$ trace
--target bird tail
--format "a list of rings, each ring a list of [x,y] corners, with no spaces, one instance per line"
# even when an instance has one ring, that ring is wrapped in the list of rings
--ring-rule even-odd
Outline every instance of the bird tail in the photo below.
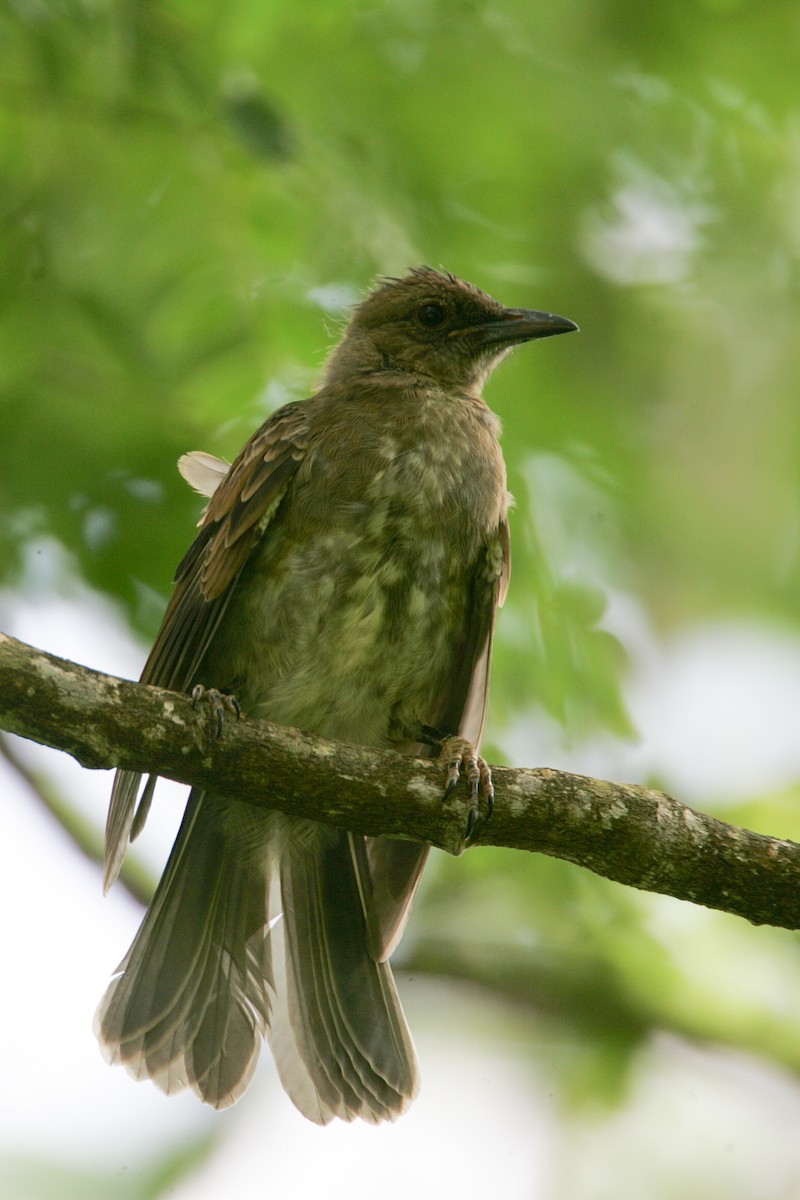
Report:
[[[284,1088],[300,1110],[317,1123],[325,1124],[334,1116],[348,1121],[358,1117],[374,1123],[395,1119],[417,1094],[419,1081],[416,1055],[388,962],[376,962],[368,951],[366,925],[347,835],[311,822],[292,822],[292,832],[280,855],[280,886],[283,909],[282,932],[285,952],[280,961],[285,973],[268,1036]]]
[[[254,1071],[263,1034],[268,1033],[283,1084],[298,1109],[316,1123],[358,1117],[375,1122],[396,1117],[418,1090],[416,1059],[389,965],[375,962],[368,953],[364,918],[346,835],[312,822],[294,821],[247,804],[193,791],[164,875],[137,934],[98,1008],[94,1026],[107,1061],[122,1064],[137,1079],[149,1078],[167,1094],[189,1087],[205,1102],[222,1109],[242,1095]]]

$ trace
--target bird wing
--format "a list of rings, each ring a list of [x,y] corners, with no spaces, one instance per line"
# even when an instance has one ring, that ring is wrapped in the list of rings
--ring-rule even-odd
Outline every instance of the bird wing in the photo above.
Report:
[[[219,467],[206,478],[206,488],[215,483],[199,532],[177,570],[174,590],[157,637],[141,675],[141,682],[180,691],[188,690],[233,595],[240,572],[274,516],[306,451],[309,419],[308,404],[300,402],[283,406],[253,435],[225,475]],[[141,774],[119,770],[115,777],[107,820],[104,886],[107,891],[119,872],[132,830]],[[136,833],[142,827],[155,782],[151,776],[136,818]]]
[[[448,734],[457,734],[479,748],[485,724],[492,645],[497,610],[505,602],[510,576],[510,544],[507,520],[503,519],[476,563],[470,579],[470,600],[465,621],[452,658],[452,671],[431,711],[428,724]],[[370,952],[379,962],[389,957],[402,936],[427,857],[429,848],[412,842],[380,837],[360,839],[351,834],[351,850],[358,874],[367,920]],[[432,756],[438,751],[435,747],[420,745],[408,749],[420,757]]]
[[[507,520],[503,518],[494,536],[488,540],[483,554],[476,562],[470,582],[471,595],[464,626],[452,660],[452,671],[436,703],[429,724],[448,733],[453,730],[479,748],[483,735],[487,710],[490,664],[496,615],[506,598],[510,575],[510,544]]]

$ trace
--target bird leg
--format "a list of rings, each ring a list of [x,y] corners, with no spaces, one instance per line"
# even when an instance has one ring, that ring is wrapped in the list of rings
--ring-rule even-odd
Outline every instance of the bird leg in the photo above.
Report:
[[[445,766],[445,797],[449,796],[462,777],[468,790],[468,805],[465,838],[467,844],[473,844],[477,839],[481,828],[491,817],[494,805],[494,791],[490,767],[471,742],[463,737],[448,735],[429,726],[424,726],[422,732],[423,739],[428,743],[439,747],[439,756]],[[483,800],[485,811],[481,812],[481,800]]]
[[[209,721],[214,723],[215,735],[218,739],[222,734],[226,712],[233,713],[238,721],[241,716],[241,707],[235,695],[222,693],[214,688],[207,689],[201,684],[197,684],[192,691],[192,707],[196,709],[199,702],[208,705]]]

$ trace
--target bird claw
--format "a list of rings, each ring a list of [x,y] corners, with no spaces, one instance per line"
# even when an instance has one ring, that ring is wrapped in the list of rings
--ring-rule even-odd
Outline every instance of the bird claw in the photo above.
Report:
[[[209,720],[214,722],[216,739],[222,736],[225,716],[226,712],[233,713],[238,721],[241,716],[241,707],[235,695],[222,693],[214,688],[206,689],[201,683],[193,688],[191,695],[193,709],[201,702],[208,705]]]
[[[467,845],[474,843],[484,823],[490,819],[494,805],[494,791],[490,767],[468,740],[458,737],[449,737],[442,742],[441,757],[445,763],[445,796],[449,796],[462,777],[468,790],[468,804],[465,840]],[[484,804],[484,811],[481,810],[481,799]]]

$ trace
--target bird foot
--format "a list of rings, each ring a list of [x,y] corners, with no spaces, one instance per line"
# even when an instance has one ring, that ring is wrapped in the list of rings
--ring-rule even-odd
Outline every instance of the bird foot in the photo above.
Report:
[[[234,714],[237,720],[241,717],[241,707],[236,697],[231,694],[225,694],[213,688],[207,689],[201,684],[197,684],[193,689],[191,695],[193,708],[197,708],[198,704],[202,703],[208,706],[209,721],[213,723],[216,738],[222,735],[226,711]]]
[[[468,790],[468,806],[465,839],[467,845],[475,842],[484,823],[490,819],[494,804],[494,791],[490,767],[467,739],[453,736],[445,738],[441,744],[440,756],[446,766],[445,787],[445,796],[449,796],[462,777]],[[483,800],[483,811],[480,805]]]

